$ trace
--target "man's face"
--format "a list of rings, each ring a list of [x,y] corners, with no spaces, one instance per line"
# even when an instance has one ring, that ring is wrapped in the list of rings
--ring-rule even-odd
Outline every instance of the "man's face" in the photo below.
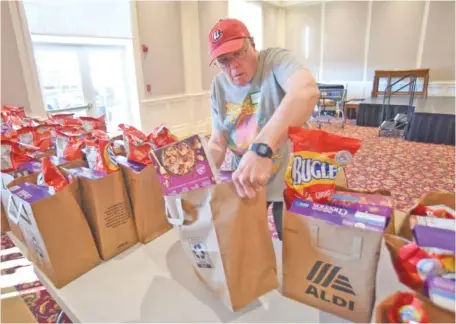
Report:
[[[219,56],[216,60],[218,65],[224,73],[228,76],[232,83],[239,86],[243,86],[249,83],[253,78],[256,72],[257,66],[257,56],[256,52],[253,47],[249,43],[245,43],[243,47],[237,51],[229,53]]]

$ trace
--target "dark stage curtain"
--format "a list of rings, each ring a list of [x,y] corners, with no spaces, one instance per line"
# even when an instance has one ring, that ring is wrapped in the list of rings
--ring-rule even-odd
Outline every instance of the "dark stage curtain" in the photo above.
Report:
[[[440,144],[455,145],[455,115],[443,114],[421,113],[415,113],[412,117],[406,136],[406,140],[420,142]]]
[[[410,121],[414,111],[414,107],[410,107],[406,105],[385,105],[384,113],[382,110],[382,105],[378,104],[360,103],[357,114],[357,126],[363,126],[378,127],[385,120],[391,120],[399,113],[406,113],[408,116],[409,121]]]

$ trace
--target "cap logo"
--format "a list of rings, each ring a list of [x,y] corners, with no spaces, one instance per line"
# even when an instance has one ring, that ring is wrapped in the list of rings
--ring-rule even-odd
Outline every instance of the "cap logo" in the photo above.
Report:
[[[212,36],[212,40],[214,43],[219,41],[223,35],[223,32],[219,29],[218,29],[214,31]]]

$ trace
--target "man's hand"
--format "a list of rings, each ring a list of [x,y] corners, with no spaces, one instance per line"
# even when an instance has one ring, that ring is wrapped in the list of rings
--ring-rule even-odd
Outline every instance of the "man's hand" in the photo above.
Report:
[[[260,157],[254,152],[248,150],[243,156],[237,169],[233,174],[233,181],[236,187],[237,192],[240,197],[254,198],[258,190],[267,185],[267,184],[272,172],[272,168],[273,164],[271,158]]]

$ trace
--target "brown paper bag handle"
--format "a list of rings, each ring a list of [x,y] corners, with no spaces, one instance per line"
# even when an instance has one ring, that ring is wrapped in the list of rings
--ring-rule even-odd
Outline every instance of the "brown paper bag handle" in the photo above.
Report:
[[[319,227],[314,225],[310,227],[311,240],[311,244],[313,248],[321,253],[331,257],[346,261],[353,260],[358,260],[361,258],[362,242],[362,237],[358,236],[353,236],[351,245],[349,250],[347,254],[334,251],[324,247],[320,246],[319,241]]]
[[[173,197],[167,197],[167,199],[165,199],[165,205],[167,221],[172,225],[175,226],[179,226],[183,225],[184,221],[184,210],[183,210],[181,197],[177,196]]]

